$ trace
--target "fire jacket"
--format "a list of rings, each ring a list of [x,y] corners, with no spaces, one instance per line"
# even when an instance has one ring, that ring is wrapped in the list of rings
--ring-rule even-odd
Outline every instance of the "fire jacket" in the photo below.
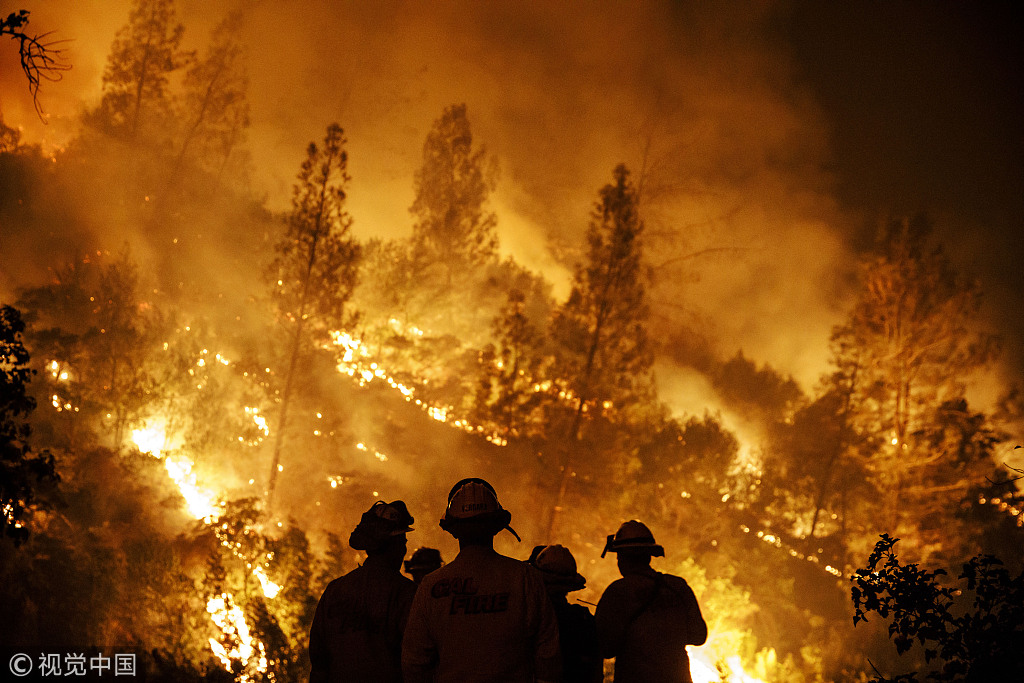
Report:
[[[685,645],[702,645],[707,639],[707,628],[693,591],[682,578],[649,570],[642,573],[628,575],[614,582],[607,588],[599,601],[595,615],[599,643],[603,658],[615,658],[615,683],[644,683],[652,681],[667,683],[692,683]]]
[[[310,683],[402,683],[400,664],[402,636],[415,590],[413,582],[391,567],[380,556],[369,556],[363,565],[328,584],[317,606],[311,627],[308,653],[311,662]]]
[[[487,547],[467,546],[448,564],[424,577],[416,593],[403,642],[402,665],[406,683],[529,683],[560,680],[561,667],[556,617],[539,573],[526,563],[499,554]]]

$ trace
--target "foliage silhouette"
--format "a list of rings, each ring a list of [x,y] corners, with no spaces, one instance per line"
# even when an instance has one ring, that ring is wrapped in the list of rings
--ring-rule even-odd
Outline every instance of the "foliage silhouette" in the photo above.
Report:
[[[901,564],[893,548],[899,539],[883,534],[869,557],[867,567],[856,571],[851,579],[854,584],[851,593],[855,608],[854,625],[867,620],[868,614],[874,612],[884,619],[891,619],[888,631],[898,653],[907,653],[916,643],[921,646],[926,664],[934,661],[933,669],[925,674],[928,681],[968,681],[1021,680],[1024,675],[1024,659],[1020,657],[1024,642],[1024,573],[1013,578],[998,558],[988,555],[975,556],[965,563],[958,579],[965,584],[964,590],[944,583],[945,569],[925,570],[914,564]],[[889,679],[880,675],[874,681],[896,681],[910,683],[918,680],[916,672]]]

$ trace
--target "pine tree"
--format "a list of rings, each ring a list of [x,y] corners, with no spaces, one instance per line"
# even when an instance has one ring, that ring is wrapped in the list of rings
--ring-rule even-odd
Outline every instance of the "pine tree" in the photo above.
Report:
[[[237,38],[241,27],[241,15],[235,11],[222,21],[214,30],[212,43],[203,58],[192,63],[184,78],[185,100],[182,119],[187,122],[176,163],[176,175],[190,152],[194,151],[208,169],[219,173],[241,140],[249,124],[249,106],[247,98],[248,78],[244,68],[242,49]]]
[[[300,361],[314,345],[327,344],[330,330],[342,329],[355,323],[356,315],[349,310],[349,300],[356,285],[361,249],[350,233],[351,219],[345,208],[347,176],[347,158],[343,129],[335,123],[328,126],[322,148],[311,142],[293,189],[292,206],[285,235],[276,247],[276,256],[268,273],[275,284],[273,292],[279,317],[288,331],[285,375],[267,494],[269,508],[276,484],[282,450],[288,427],[288,412],[300,370]]]
[[[554,510],[561,508],[567,486],[577,464],[576,453],[585,425],[600,417],[607,420],[624,415],[645,404],[653,394],[651,370],[652,358],[647,338],[646,272],[642,263],[642,243],[643,225],[638,213],[637,196],[626,167],[621,164],[614,169],[614,181],[601,189],[586,236],[588,248],[585,262],[577,267],[568,301],[556,312],[552,324],[553,336],[560,352],[556,371],[561,392],[572,407],[560,462],[561,478]],[[553,513],[549,531],[554,532],[557,516]]]
[[[541,380],[543,359],[540,349],[542,337],[525,313],[526,298],[523,292],[514,289],[509,292],[506,305],[493,321],[493,333],[498,345],[490,344],[481,352],[481,375],[479,379],[475,418],[480,422],[488,422],[494,425],[498,434],[505,438],[522,435],[543,420],[537,414],[545,395],[536,389]]]
[[[979,425],[964,400],[966,378],[990,364],[996,352],[996,339],[979,329],[980,289],[958,275],[941,248],[929,245],[931,227],[924,219],[888,221],[872,254],[862,263],[861,295],[846,324],[836,329],[832,340],[846,349],[834,362],[850,364],[856,355],[859,368],[852,396],[851,424],[859,433],[880,436],[881,444],[868,463],[878,489],[887,492],[880,512],[888,531],[899,533],[910,547],[926,553],[927,533],[919,533],[919,526],[942,526],[971,484],[988,471],[988,454],[997,438],[984,419]]]
[[[456,274],[469,273],[480,266],[495,260],[497,252],[496,217],[487,207],[488,196],[494,188],[494,169],[487,161],[485,149],[473,150],[473,140],[465,104],[448,106],[440,118],[436,120],[424,143],[422,167],[415,174],[415,200],[409,211],[414,215],[413,238],[413,254],[419,268],[443,272],[443,286],[451,289]]]
[[[175,0],[135,0],[127,24],[117,32],[102,78],[102,97],[98,108],[89,118],[104,132],[126,140],[136,140],[144,129],[165,124],[168,119],[171,105],[169,87],[171,73],[184,65],[190,56],[181,49],[180,45],[184,30],[184,26],[176,22]]]
[[[67,378],[48,382],[55,408],[99,419],[108,428],[109,446],[116,451],[122,446],[129,426],[143,418],[157,398],[152,362],[155,356],[162,320],[158,312],[142,299],[138,267],[127,250],[105,265],[91,261],[57,270],[54,283],[22,291],[18,302],[33,323],[30,339],[35,350],[56,366],[46,368],[66,373]],[[76,426],[69,421],[69,430]]]

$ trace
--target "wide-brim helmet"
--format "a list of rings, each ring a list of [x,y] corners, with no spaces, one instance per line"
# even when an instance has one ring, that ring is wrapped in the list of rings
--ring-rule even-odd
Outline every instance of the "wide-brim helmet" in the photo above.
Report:
[[[577,564],[571,552],[562,545],[539,545],[534,548],[528,561],[532,566],[538,570],[546,586],[568,592],[580,590],[586,586],[586,579],[577,570]]]
[[[444,517],[440,521],[440,527],[457,537],[466,533],[478,533],[495,535],[504,529],[513,534],[517,540],[522,541],[510,525],[511,514],[500,505],[494,487],[481,478],[466,478],[456,483],[449,492],[448,503]]]
[[[427,547],[421,547],[412,554],[409,560],[404,561],[404,568],[406,572],[411,573],[422,570],[431,571],[441,567],[444,563],[441,557],[439,550]]]
[[[607,536],[606,544],[602,553],[602,559],[609,552],[630,552],[640,554],[647,554],[654,557],[664,556],[664,548],[656,543],[653,534],[645,524],[636,520],[630,520],[622,523],[615,534]]]
[[[403,501],[399,500],[393,502],[377,501],[362,515],[359,523],[350,535],[349,544],[353,549],[371,551],[380,547],[395,537],[414,530],[412,526],[414,520]]]

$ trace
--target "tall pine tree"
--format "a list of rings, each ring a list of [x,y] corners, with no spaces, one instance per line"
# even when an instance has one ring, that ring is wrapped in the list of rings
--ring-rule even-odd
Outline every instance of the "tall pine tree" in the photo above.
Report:
[[[269,271],[279,317],[286,329],[288,342],[284,362],[286,367],[271,468],[267,491],[268,509],[273,498],[283,445],[287,437],[288,413],[301,367],[300,361],[315,345],[328,343],[330,331],[350,326],[357,318],[348,305],[356,283],[361,249],[350,233],[352,219],[346,209],[347,155],[342,127],[335,123],[328,126],[322,147],[311,143],[293,189],[292,210],[288,218],[286,234],[276,246],[276,256]]]
[[[991,467],[988,456],[998,437],[981,414],[972,413],[964,399],[967,379],[993,360],[997,341],[980,328],[980,288],[960,277],[941,248],[930,244],[931,226],[924,218],[895,220],[885,223],[874,251],[862,262],[861,294],[846,324],[835,330],[833,340],[842,351],[835,360],[837,366],[859,366],[850,400],[850,418],[853,429],[882,437],[868,464],[878,489],[884,491],[879,518],[887,527],[879,530],[901,535],[909,550],[925,555],[942,545],[940,537],[968,488],[982,479]]]
[[[626,166],[620,164],[613,171],[613,181],[600,190],[587,233],[586,261],[577,267],[570,296],[553,318],[552,331],[559,353],[556,374],[560,393],[571,407],[559,460],[560,480],[549,530],[554,532],[567,487],[581,458],[580,447],[587,425],[598,420],[613,421],[646,403],[653,394],[651,370],[652,358],[647,337],[646,271],[642,262],[643,223],[638,212],[637,195]]]
[[[214,29],[212,43],[203,57],[192,63],[184,78],[185,100],[182,118],[186,123],[175,166],[175,175],[191,152],[196,154],[202,166],[218,175],[241,141],[250,122],[247,96],[248,80],[243,61],[244,56],[238,37],[241,26],[241,15],[234,11]]]
[[[189,57],[180,47],[184,27],[177,20],[174,0],[135,0],[127,24],[117,32],[102,78],[102,96],[98,107],[89,117],[99,129],[113,136],[135,141],[145,129],[167,125],[171,108],[169,88],[171,74],[185,64]]]
[[[415,175],[415,199],[410,211],[414,217],[413,236],[413,254],[418,267],[426,272],[439,272],[442,277],[440,284],[450,289],[458,273],[469,273],[487,263],[495,261],[497,253],[496,216],[487,206],[487,200],[494,187],[494,173],[483,148],[473,149],[473,140],[465,104],[448,106],[440,118],[436,120],[424,143],[422,165]]]

